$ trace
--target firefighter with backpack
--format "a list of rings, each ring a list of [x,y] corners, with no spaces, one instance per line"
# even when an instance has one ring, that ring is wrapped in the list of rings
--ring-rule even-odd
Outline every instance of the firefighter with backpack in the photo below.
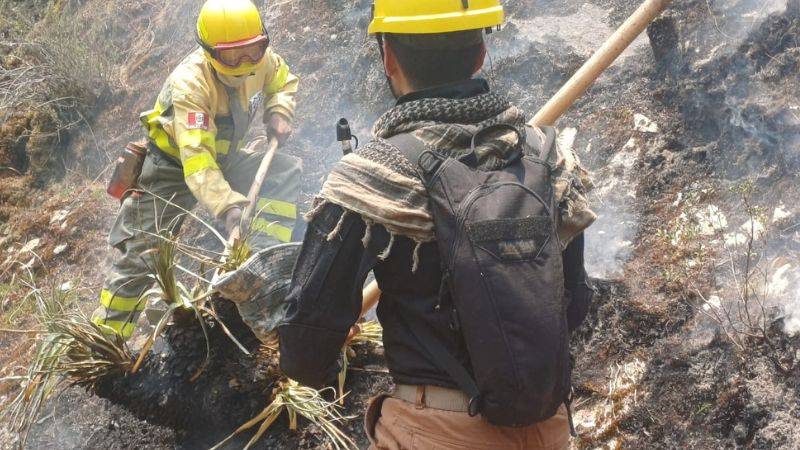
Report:
[[[373,398],[365,415],[365,429],[373,448],[555,449],[568,447],[571,424],[569,334],[585,319],[592,296],[583,263],[583,231],[594,220],[583,193],[589,181],[573,157],[556,148],[554,129],[530,127],[526,114],[474,75],[481,69],[486,53],[483,33],[503,24],[504,11],[498,0],[375,0],[369,33],[376,36],[389,86],[398,102],[375,123],[375,139],[342,159],[333,169],[316,200],[290,290],[286,317],[279,327],[281,367],[288,376],[312,387],[331,383],[339,372],[341,349],[362,311],[362,288],[368,273],[373,270],[382,293],[377,313],[383,327],[386,363],[396,385],[394,392]]]

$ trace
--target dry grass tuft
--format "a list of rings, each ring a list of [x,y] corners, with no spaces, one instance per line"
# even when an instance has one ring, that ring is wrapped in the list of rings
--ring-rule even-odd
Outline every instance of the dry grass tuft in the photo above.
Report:
[[[343,404],[343,400],[345,396],[344,391],[344,385],[346,381],[347,372],[349,367],[349,358],[356,356],[353,347],[357,345],[370,344],[379,346],[383,346],[383,329],[379,322],[375,321],[367,321],[356,325],[357,331],[343,349],[342,360],[342,368],[338,376],[338,389],[340,404]]]
[[[241,432],[248,430],[260,424],[256,432],[244,448],[248,449],[257,442],[284,411],[289,415],[289,427],[292,431],[297,429],[298,416],[302,416],[319,427],[331,441],[331,445],[336,449],[352,449],[357,448],[354,442],[337,427],[337,423],[354,418],[343,416],[340,412],[336,401],[328,401],[324,398],[324,394],[329,388],[318,391],[312,388],[300,385],[295,381],[287,379],[278,383],[273,393],[274,399],[261,413],[241,426],[228,437],[215,446],[212,450],[220,449]]]
[[[30,429],[37,419],[45,402],[60,384],[91,386],[108,377],[125,373],[131,369],[132,357],[121,337],[108,335],[79,310],[65,308],[70,293],[54,288],[47,294],[34,287],[32,294],[36,302],[36,314],[41,330],[38,339],[37,351],[22,383],[22,390],[2,414],[10,414],[12,427],[21,434],[23,447]]]
[[[134,374],[140,367],[156,340],[161,334],[177,311],[181,310],[194,314],[201,326],[206,337],[207,351],[206,361],[191,379],[196,380],[205,369],[209,360],[210,348],[204,315],[208,315],[218,322],[225,333],[246,355],[250,353],[237,340],[212,309],[206,306],[207,300],[213,293],[209,288],[209,284],[199,275],[179,266],[176,259],[179,247],[179,243],[168,228],[159,231],[153,248],[144,252],[141,256],[147,263],[150,271],[149,275],[157,286],[143,293],[141,301],[146,302],[156,299],[163,301],[168,307],[156,326],[154,332],[148,337],[132,370]],[[188,289],[182,282],[178,281],[176,271],[180,268],[184,272],[196,278],[198,282],[192,290]]]

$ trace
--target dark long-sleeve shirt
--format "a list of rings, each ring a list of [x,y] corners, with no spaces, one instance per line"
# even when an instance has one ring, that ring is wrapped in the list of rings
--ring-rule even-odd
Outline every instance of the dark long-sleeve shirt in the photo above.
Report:
[[[387,367],[397,383],[417,385],[435,385],[457,389],[453,380],[424,350],[412,328],[428,327],[427,336],[433,336],[466,367],[471,365],[462,334],[451,327],[452,309],[438,307],[444,304],[452,305],[448,289],[442,289],[441,262],[436,242],[423,243],[419,250],[418,270],[412,272],[415,243],[410,239],[398,235],[390,245],[390,235],[381,225],[372,226],[367,249],[361,244],[368,225],[357,215],[349,214],[339,223],[345,210],[334,204],[327,204],[310,222],[293,278],[286,319],[279,328],[281,367],[288,376],[306,385],[319,386],[332,382],[338,373],[341,350],[349,330],[357,322],[362,306],[362,291],[367,274],[373,270],[382,292],[377,313],[384,330],[384,344]],[[570,329],[577,327],[586,315],[592,293],[587,283],[583,259],[584,235],[578,235],[563,252],[564,263],[565,295],[569,298],[568,321]],[[469,99],[489,93],[489,87],[486,81],[475,79],[412,93],[398,99],[398,105],[431,98],[452,99]],[[387,259],[381,261],[377,256],[391,245],[391,251]],[[411,324],[405,322],[402,317],[417,317],[418,321]]]
[[[338,206],[329,204],[309,224],[302,252],[296,267],[289,298],[290,307],[285,321],[280,327],[281,367],[288,376],[304,384],[318,387],[332,382],[338,373],[341,350],[350,328],[359,319],[362,303],[362,289],[368,273],[373,269],[383,292],[378,309],[378,317],[384,328],[385,353],[389,370],[396,382],[407,384],[428,384],[456,388],[455,384],[419,346],[411,329],[400,318],[397,308],[414,308],[414,316],[427,317],[427,322],[415,326],[430,326],[441,338],[446,347],[466,366],[470,363],[462,337],[454,335],[449,326],[450,317],[446,311],[437,311],[441,281],[438,252],[435,243],[424,244],[421,250],[420,267],[416,273],[411,272],[414,241],[398,237],[391,258],[381,262],[376,256],[388,245],[389,235],[382,227],[374,227],[370,246],[366,249],[361,245],[366,226],[361,218],[353,214],[347,215],[336,238],[330,241],[326,238],[336,226],[344,210]],[[568,310],[568,323],[572,330],[585,318],[591,296],[583,264],[583,236],[579,235],[563,252],[566,293],[571,299]]]

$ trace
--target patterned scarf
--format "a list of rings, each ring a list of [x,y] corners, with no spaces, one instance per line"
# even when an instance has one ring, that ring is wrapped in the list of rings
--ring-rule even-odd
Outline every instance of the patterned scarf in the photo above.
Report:
[[[365,246],[369,242],[371,225],[378,224],[384,226],[390,234],[408,237],[419,244],[434,240],[434,222],[429,208],[427,193],[414,167],[387,139],[401,133],[410,133],[428,147],[445,156],[457,157],[468,152],[474,134],[485,127],[506,123],[522,130],[527,120],[523,112],[500,96],[492,92],[464,99],[431,98],[416,100],[398,105],[387,112],[376,123],[373,130],[375,139],[340,160],[334,167],[315,202],[315,206],[306,217],[309,221],[327,202],[337,204],[350,213],[358,214],[368,225],[364,241]],[[556,168],[554,175],[555,195],[561,210],[561,224],[559,232],[564,245],[597,218],[591,211],[584,194],[591,185],[588,173],[580,167],[577,157],[571,152],[551,152],[549,162]],[[502,131],[486,137],[476,149],[480,165],[490,169],[500,161],[500,157],[517,145],[517,138],[513,132]],[[386,258],[391,250],[391,244],[380,257]],[[338,227],[331,233],[330,240],[338,234]],[[540,133],[539,129],[528,129]]]

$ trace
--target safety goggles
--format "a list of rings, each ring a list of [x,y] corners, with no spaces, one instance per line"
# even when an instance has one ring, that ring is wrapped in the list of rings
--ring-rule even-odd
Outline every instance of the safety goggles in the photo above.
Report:
[[[256,64],[263,58],[270,42],[266,33],[250,39],[228,43],[221,43],[214,46],[209,46],[202,42],[198,43],[217,61],[226,67],[235,68],[246,62]]]

